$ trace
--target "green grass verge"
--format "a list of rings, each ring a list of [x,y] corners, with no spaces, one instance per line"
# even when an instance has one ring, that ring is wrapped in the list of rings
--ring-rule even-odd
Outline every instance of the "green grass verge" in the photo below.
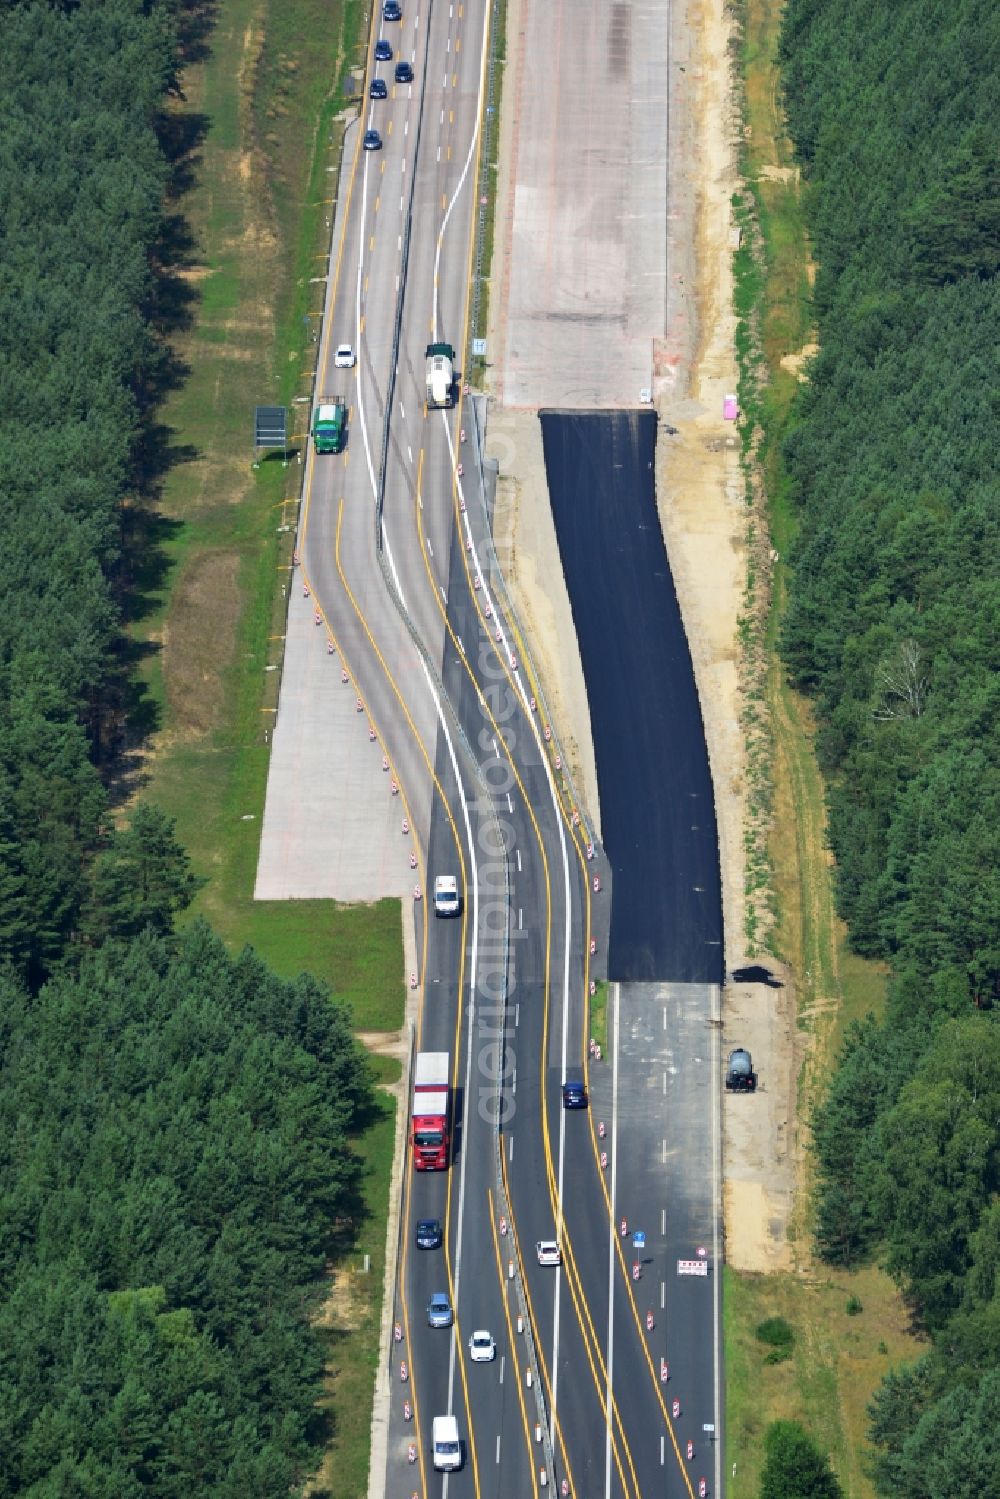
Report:
[[[311,279],[323,269],[343,140],[344,81],[349,62],[364,60],[365,12],[360,0],[223,0],[206,61],[188,72],[185,107],[208,122],[192,189],[182,202],[197,246],[188,274],[198,293],[194,325],[179,348],[191,372],[164,409],[166,423],[195,456],[167,474],[161,510],[170,523],[164,584],[135,634],[160,648],[150,656],[144,685],[165,730],[148,766],[148,795],[177,819],[179,837],[208,881],[195,906],[235,948],[250,941],[279,973],[314,972],[351,1003],[361,1029],[398,1029],[405,1000],[399,905],[393,901],[355,910],[327,902],[255,903],[252,898],[269,756],[264,734],[277,694],[291,538],[278,524],[293,521],[301,470],[272,459],[251,470],[251,408],[259,401],[285,403],[304,427],[296,396],[308,393],[324,288]]]
[[[885,970],[851,954],[836,910],[826,832],[825,787],[815,759],[810,705],[790,688],[777,650],[788,585],[787,554],[797,527],[779,457],[798,384],[797,363],[811,336],[809,247],[798,178],[781,116],[777,51],[782,0],[745,0],[739,9],[746,132],[742,159],[747,190],[733,206],[744,237],[734,263],[743,450],[749,500],[763,484],[769,544],[777,551],[768,613],[761,606],[752,556],[741,624],[744,647],[758,653],[763,676],[761,732],[755,738],[748,788],[762,815],[750,831],[748,900],[768,899],[774,921],[767,942],[795,975],[799,1024],[813,1040],[799,1084],[799,1119],[808,1121],[849,1020],[884,1004]],[[831,1456],[848,1497],[873,1494],[864,1467],[867,1403],[888,1367],[920,1352],[895,1286],[876,1268],[837,1274],[811,1264],[810,1175],[808,1157],[789,1234],[801,1273],[751,1277],[725,1272],[727,1460],[737,1468],[726,1489],[735,1499],[758,1496],[763,1434],[770,1421],[786,1417],[801,1420]],[[785,1318],[796,1340],[786,1361],[771,1364],[754,1330],[772,1316]],[[760,511],[751,502],[750,552]],[[865,1309],[855,1317],[845,1310],[854,1296]]]
[[[872,1391],[887,1371],[915,1353],[907,1315],[892,1284],[875,1268],[852,1274],[837,1272],[810,1281],[794,1275],[754,1276],[724,1271],[724,1328],[726,1348],[726,1431],[727,1493],[731,1499],[758,1499],[764,1432],[771,1421],[788,1418],[800,1420],[831,1457],[847,1498],[873,1493],[865,1471],[866,1407]],[[759,1325],[776,1316],[788,1323],[795,1337],[788,1357],[773,1363],[770,1346],[756,1336]]]
[[[597,981],[594,996],[590,999],[589,1028],[589,1035],[602,1049],[603,1055],[608,1056],[608,1009],[609,987],[607,981]]]
[[[481,288],[477,328],[470,328],[470,337],[487,337],[495,240],[495,226],[498,192],[503,84],[507,59],[506,31],[507,21],[507,0],[497,0],[490,23],[491,50],[494,61],[494,78],[492,99],[489,104],[492,109],[489,146],[485,156],[488,201],[481,225],[477,229],[477,249],[481,258],[480,265]],[[477,389],[483,389],[489,358],[468,356],[469,382]]]

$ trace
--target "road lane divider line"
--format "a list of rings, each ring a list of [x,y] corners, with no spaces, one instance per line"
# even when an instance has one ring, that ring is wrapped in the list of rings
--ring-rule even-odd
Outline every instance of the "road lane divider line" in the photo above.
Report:
[[[518,1369],[517,1343],[512,1322],[507,1290],[509,1283],[503,1271],[497,1227],[497,1215],[492,1189],[487,1189],[488,1211],[493,1243],[498,1282],[508,1334],[508,1341],[514,1366]],[[538,1495],[538,1485],[523,1386],[520,1378],[515,1378],[514,1382],[517,1389],[529,1468],[532,1475],[532,1492],[536,1499]],[[503,1364],[501,1364],[500,1382],[503,1383]]]

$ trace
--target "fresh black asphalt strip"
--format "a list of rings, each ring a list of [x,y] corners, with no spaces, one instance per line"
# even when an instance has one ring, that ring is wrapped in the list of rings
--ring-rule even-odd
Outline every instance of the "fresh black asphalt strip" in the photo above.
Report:
[[[568,412],[540,411],[548,486],[565,577],[577,631],[589,701],[596,759],[604,845],[614,873],[608,976],[616,981],[722,982],[724,961],[718,846],[713,793],[698,695],[655,503],[654,467],[657,421],[654,411]]]

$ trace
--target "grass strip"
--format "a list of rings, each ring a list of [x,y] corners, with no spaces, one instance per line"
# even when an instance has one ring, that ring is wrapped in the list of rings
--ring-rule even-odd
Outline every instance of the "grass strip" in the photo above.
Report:
[[[784,130],[777,59],[782,0],[745,0],[737,9],[744,126],[742,165],[746,188],[733,205],[742,240],[734,258],[742,449],[748,508],[749,569],[740,626],[743,647],[760,666],[760,681],[748,698],[749,717],[748,940],[758,939],[788,964],[795,978],[799,1025],[813,1040],[798,1088],[800,1132],[827,1077],[848,1020],[884,1004],[884,969],[850,954],[835,906],[826,832],[825,787],[815,758],[810,704],[790,688],[778,652],[779,625],[787,594],[787,554],[797,527],[781,465],[781,444],[811,347],[811,263],[798,171]],[[757,1499],[765,1427],[781,1417],[801,1420],[833,1459],[847,1496],[869,1496],[874,1492],[864,1470],[867,1401],[889,1366],[918,1352],[895,1286],[874,1266],[853,1274],[831,1273],[811,1260],[810,1173],[806,1156],[794,1221],[790,1229],[798,1273],[754,1276],[726,1272],[724,1287],[728,1494]],[[784,1318],[795,1334],[791,1351],[777,1359],[754,1331],[770,1318]],[[863,1315],[846,1311],[860,1301]]]

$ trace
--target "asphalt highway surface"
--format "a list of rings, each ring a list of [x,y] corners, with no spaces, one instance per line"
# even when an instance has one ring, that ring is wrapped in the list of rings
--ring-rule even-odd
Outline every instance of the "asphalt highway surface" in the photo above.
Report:
[[[348,401],[348,440],[342,455],[317,457],[309,451],[298,537],[297,586],[314,601],[317,629],[327,634],[332,668],[352,695],[399,796],[400,836],[410,842],[420,969],[417,1050],[448,1052],[453,1084],[453,1153],[447,1172],[416,1172],[405,1162],[384,1490],[388,1496],[695,1495],[680,1418],[673,1417],[613,1198],[619,1160],[622,1180],[638,1201],[646,1194],[615,1097],[618,1070],[591,1061],[585,1015],[612,918],[606,909],[608,870],[566,776],[528,654],[507,605],[489,534],[483,470],[467,401],[452,410],[426,411],[423,350],[429,341],[469,346],[465,322],[490,12],[484,0],[407,0],[401,23],[375,17],[370,41],[389,39],[393,54],[366,78],[366,100],[342,184],[314,396]],[[568,1068],[581,1068],[599,1096],[610,1087],[604,1135],[594,1109],[568,1113],[560,1105]],[[432,1468],[434,1415],[455,1414],[464,1455],[450,1475]],[[455,873],[464,896],[461,915],[435,920],[429,898],[435,874]],[[474,1329],[489,1328],[497,1341],[497,1359],[475,1365],[467,1356]],[[421,1251],[413,1240],[419,1218],[440,1218],[444,1245]],[[444,1292],[456,1312],[451,1328],[429,1327],[428,1300]],[[557,1239],[563,1262],[554,1268],[537,1263],[534,1245]],[[358,355],[353,369],[336,369],[333,350],[346,342]],[[368,100],[367,83],[376,74],[389,82],[387,100]],[[413,84],[393,84],[399,59],[412,63]],[[362,150],[362,130],[379,129],[381,150]]]
[[[714,798],[692,665],[657,515],[653,484],[657,416],[652,412],[541,412],[547,478],[559,545],[580,646],[593,726],[605,847],[613,869],[614,897],[608,973],[619,980],[721,983],[723,976],[722,919]]]

